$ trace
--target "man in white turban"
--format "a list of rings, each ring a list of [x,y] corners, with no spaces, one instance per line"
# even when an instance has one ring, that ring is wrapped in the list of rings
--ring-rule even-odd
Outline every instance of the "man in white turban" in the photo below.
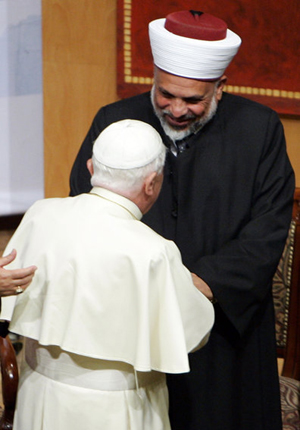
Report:
[[[159,134],[148,124],[134,120],[124,120],[110,125],[99,136],[94,143],[92,159],[87,162],[93,187],[90,193],[74,197],[41,200],[34,204],[27,212],[8,246],[19,250],[15,263],[19,268],[34,261],[39,268],[30,287],[20,295],[3,299],[1,319],[11,320],[10,330],[26,337],[26,362],[21,374],[13,430],[83,430],[170,430],[165,373],[189,372],[188,352],[205,345],[214,319],[213,306],[205,296],[195,288],[190,272],[182,264],[180,254],[174,243],[161,237],[140,221],[156,200],[161,189],[166,149]]]
[[[241,43],[241,38],[228,28],[223,20],[202,12],[192,10],[171,13],[165,18],[149,23],[149,34],[154,63],[154,83],[151,93],[146,93],[105,106],[99,110],[77,156],[71,175],[71,194],[75,195],[90,190],[86,160],[90,157],[93,141],[104,127],[117,120],[132,118],[148,122],[159,132],[168,151],[164,170],[165,178],[160,196],[149,212],[143,217],[143,221],[165,237],[174,240],[181,252],[184,263],[193,274],[194,283],[214,303],[216,318],[209,342],[205,347],[190,356],[191,372],[183,375],[168,375],[168,385],[170,396],[170,413],[172,430],[281,430],[280,396],[276,355],[274,315],[271,282],[283,249],[290,222],[294,188],[294,175],[287,155],[283,128],[277,114],[269,108],[241,97],[224,92],[227,67],[237,52]]]

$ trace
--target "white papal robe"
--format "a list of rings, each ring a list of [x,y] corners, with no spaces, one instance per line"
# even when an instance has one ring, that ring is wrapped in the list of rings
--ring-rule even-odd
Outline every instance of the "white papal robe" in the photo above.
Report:
[[[205,344],[214,321],[214,312],[211,303],[194,287],[190,273],[183,265],[176,245],[160,236],[140,221],[142,214],[137,206],[128,199],[99,187],[94,187],[90,193],[75,197],[48,199],[36,202],[27,212],[7,247],[6,253],[15,248],[18,254],[16,259],[8,268],[36,265],[38,269],[29,288],[21,295],[2,299],[1,319],[11,320],[10,330],[27,338],[26,361],[21,372],[14,426],[14,430],[138,430],[166,430],[170,428],[168,417],[168,397],[164,373],[180,373],[189,371],[188,352]]]

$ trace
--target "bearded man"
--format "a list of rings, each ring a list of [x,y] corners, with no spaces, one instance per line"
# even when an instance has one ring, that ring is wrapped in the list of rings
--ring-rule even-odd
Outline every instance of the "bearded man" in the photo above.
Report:
[[[277,114],[269,108],[244,98],[223,92],[226,79],[225,70],[237,52],[241,42],[240,37],[228,29],[225,22],[204,12],[184,11],[173,13],[149,24],[150,43],[154,60],[154,84],[151,92],[116,102],[99,110],[81,147],[71,173],[71,196],[90,191],[89,174],[85,165],[92,152],[93,142],[101,131],[112,122],[127,118],[137,119],[149,123],[159,132],[168,150],[161,194],[151,210],[144,216],[143,221],[165,237],[175,241],[182,254],[184,264],[193,272],[194,284],[215,304],[215,322],[208,345],[190,356],[191,373],[183,375],[169,375],[168,380],[170,399],[170,417],[173,430],[282,430],[276,354],[274,315],[271,284],[286,238],[290,221],[294,188],[294,174],[287,155],[283,128]]]

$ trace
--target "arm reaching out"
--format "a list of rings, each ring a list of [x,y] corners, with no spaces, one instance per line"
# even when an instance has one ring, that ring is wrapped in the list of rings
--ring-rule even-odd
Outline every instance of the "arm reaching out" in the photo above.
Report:
[[[28,287],[32,280],[35,272],[37,268],[36,266],[31,266],[26,268],[10,270],[4,269],[4,267],[12,262],[16,257],[17,253],[15,248],[10,254],[4,257],[0,257],[0,297],[15,295]],[[17,287],[21,287],[22,288],[18,290]]]

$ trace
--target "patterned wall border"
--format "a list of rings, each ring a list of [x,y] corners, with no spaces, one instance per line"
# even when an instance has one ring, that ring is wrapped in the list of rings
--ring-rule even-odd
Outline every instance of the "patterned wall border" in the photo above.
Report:
[[[152,85],[153,79],[149,77],[141,76],[134,76],[132,73],[132,31],[131,33],[132,25],[132,0],[123,0],[123,59],[123,76],[125,84]],[[246,86],[226,85],[225,87],[225,91],[248,96],[258,96],[266,98],[274,98],[286,100],[293,100],[300,101],[300,91],[297,92],[284,90],[267,88],[259,88]]]

